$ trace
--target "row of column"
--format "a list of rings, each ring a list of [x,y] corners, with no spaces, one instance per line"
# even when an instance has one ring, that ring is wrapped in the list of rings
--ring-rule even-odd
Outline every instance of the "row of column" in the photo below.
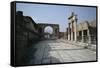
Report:
[[[75,41],[77,41],[77,37],[76,24],[75,23],[69,23],[68,34],[68,40]],[[74,27],[73,25],[74,24]]]
[[[89,29],[85,30],[88,32],[86,33],[88,34],[84,35],[84,30],[80,31],[82,32],[82,36],[81,34],[82,38],[81,41],[83,42],[87,41],[85,42],[91,43],[91,37]]]
[[[69,17],[71,18],[68,18],[70,22],[69,21],[68,32],[68,40],[75,41],[77,41],[77,21],[76,14],[75,16],[72,12],[72,16]]]

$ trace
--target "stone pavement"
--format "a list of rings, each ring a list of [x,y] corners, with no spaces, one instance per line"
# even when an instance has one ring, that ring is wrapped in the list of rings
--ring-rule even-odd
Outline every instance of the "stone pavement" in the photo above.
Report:
[[[70,43],[67,42],[69,41],[59,40],[61,39],[57,40],[49,40],[41,41],[34,46],[33,44],[33,49],[37,49],[36,50],[35,54],[34,52],[32,56],[33,57],[29,63],[30,64],[41,64],[56,63],[60,63],[69,62],[73,62],[88,61],[95,61],[96,59],[96,52],[88,49],[84,49],[83,47],[80,47]]]

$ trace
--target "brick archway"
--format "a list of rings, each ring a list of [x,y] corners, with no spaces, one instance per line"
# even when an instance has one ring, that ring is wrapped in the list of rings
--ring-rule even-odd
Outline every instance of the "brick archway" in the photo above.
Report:
[[[38,23],[39,28],[37,29],[42,32],[39,33],[44,34],[44,32],[45,34],[44,29],[48,26],[52,27],[53,31],[53,33],[52,33],[54,37],[58,38],[59,34],[59,24],[50,24],[42,23]]]

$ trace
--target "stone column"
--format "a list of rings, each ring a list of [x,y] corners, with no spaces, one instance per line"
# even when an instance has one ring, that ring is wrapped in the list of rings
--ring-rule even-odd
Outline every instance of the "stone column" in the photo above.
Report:
[[[71,41],[73,41],[73,22],[71,22]]]
[[[81,37],[82,35],[81,39],[82,37],[81,42],[84,42],[84,39],[83,30],[81,31],[82,33]]]
[[[66,34],[67,32],[67,41],[68,39],[68,27],[67,30]]]
[[[87,30],[88,38],[88,43],[91,43],[91,37],[89,29]]]
[[[75,14],[74,19],[74,40],[77,41],[77,19]]]
[[[70,40],[70,24],[69,22],[68,33],[68,40]]]
[[[68,18],[71,24],[71,25],[70,25],[71,27],[70,28],[71,28],[71,33],[69,33],[69,39],[71,39],[72,42],[74,40],[74,41],[77,41],[77,15],[76,15],[72,12],[72,15]],[[72,29],[72,23],[73,23],[73,27],[74,29]],[[70,38],[70,36],[72,37]],[[74,35],[73,32],[74,32]],[[73,39],[73,38],[75,38]],[[71,35],[70,35],[71,34]],[[74,37],[73,37],[74,36]]]

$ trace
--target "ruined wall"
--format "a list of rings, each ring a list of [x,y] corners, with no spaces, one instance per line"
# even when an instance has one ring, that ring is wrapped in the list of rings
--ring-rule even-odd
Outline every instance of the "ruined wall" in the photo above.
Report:
[[[16,53],[15,52],[16,61],[15,61],[17,65],[22,64],[24,64],[25,61],[24,61],[26,57],[25,56],[28,48],[32,46],[32,43],[35,43],[38,39],[39,41],[39,34],[37,30],[35,28],[34,23],[36,26],[36,24],[30,17],[26,17],[22,15],[24,14],[20,11],[16,12],[16,24],[15,29],[16,27],[15,33],[16,31],[16,38],[15,36],[16,40],[15,38],[16,42],[16,45],[15,49]]]
[[[39,32],[44,36],[45,31],[44,33],[44,31],[45,27],[49,26],[53,28],[53,32],[52,37],[53,38],[57,39],[59,36],[59,24],[50,24],[42,23],[38,23],[39,28],[38,29]]]
[[[97,33],[96,29],[97,31],[96,27],[97,29],[96,24],[95,20],[94,22],[83,21],[85,22],[80,22],[82,23],[78,24],[77,29],[77,33],[78,41],[84,42],[87,43],[96,44],[97,39],[96,41],[97,36],[96,38]]]

